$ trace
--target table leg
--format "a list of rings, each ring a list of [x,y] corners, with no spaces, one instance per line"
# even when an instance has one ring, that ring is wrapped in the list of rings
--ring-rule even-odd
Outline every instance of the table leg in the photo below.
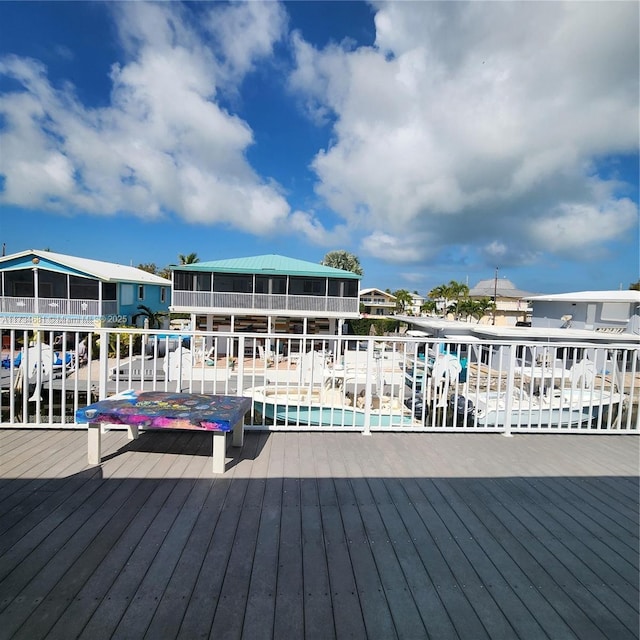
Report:
[[[137,425],[129,425],[128,428],[128,439],[131,440],[137,439],[139,434],[139,430]]]
[[[232,446],[237,447],[243,447],[244,425],[244,416],[234,425],[233,429]]]
[[[88,464],[100,464],[101,460],[101,423],[88,423]]]
[[[225,472],[226,462],[226,431],[213,431],[212,434],[213,458],[213,473],[219,473],[221,474]]]

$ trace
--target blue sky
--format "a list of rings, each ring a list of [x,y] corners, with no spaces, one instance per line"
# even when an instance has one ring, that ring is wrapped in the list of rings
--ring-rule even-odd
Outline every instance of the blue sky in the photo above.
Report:
[[[127,264],[176,264],[179,254],[196,253],[202,261],[273,253],[320,263],[326,252],[342,248],[358,255],[364,270],[362,286],[426,292],[452,279],[473,284],[498,274],[533,294],[627,287],[640,277],[638,200],[639,180],[639,5],[635,2],[307,2],[276,3],[0,2],[0,239],[9,254],[32,247]]]

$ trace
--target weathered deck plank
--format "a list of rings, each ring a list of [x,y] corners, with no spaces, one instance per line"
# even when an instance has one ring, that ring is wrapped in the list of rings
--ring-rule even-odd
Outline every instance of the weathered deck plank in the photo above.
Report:
[[[637,437],[551,435],[440,434],[250,433],[223,476],[212,476],[210,434],[149,433],[130,443],[122,430],[105,433],[103,465],[91,468],[86,462],[86,431],[0,430],[0,616],[0,639],[135,638],[401,638],[474,639],[638,638],[638,461]]]

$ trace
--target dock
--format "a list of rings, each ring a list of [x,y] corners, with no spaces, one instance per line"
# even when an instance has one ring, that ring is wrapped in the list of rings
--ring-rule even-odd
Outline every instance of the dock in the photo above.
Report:
[[[226,473],[214,476],[211,471],[211,438],[194,432],[148,432],[129,442],[124,431],[108,431],[103,437],[103,464],[94,467],[87,464],[87,432],[79,429],[0,429],[0,639],[29,639],[183,638],[318,639],[540,640],[545,639],[633,640],[638,638],[639,606],[638,474],[639,438],[631,436],[540,435],[375,433],[248,432],[241,450],[228,458]]]

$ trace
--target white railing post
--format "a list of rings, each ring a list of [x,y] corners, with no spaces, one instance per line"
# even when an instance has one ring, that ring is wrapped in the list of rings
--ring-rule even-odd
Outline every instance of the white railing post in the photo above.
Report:
[[[109,334],[106,330],[102,329],[99,332],[100,347],[99,350],[99,379],[98,383],[99,399],[101,400],[106,398],[108,392],[107,388],[109,365],[108,359],[109,349]],[[89,361],[87,365],[90,372],[91,361]]]
[[[236,391],[236,395],[241,396],[243,389],[244,363],[245,336],[241,334],[238,339],[237,373]]]
[[[371,434],[370,424],[371,420],[372,394],[371,390],[372,386],[370,383],[372,374],[374,369],[374,340],[369,338],[367,348],[367,359],[365,389],[365,408],[363,435],[370,436]]]
[[[505,437],[512,437],[512,433],[511,431],[514,383],[514,369],[516,361],[516,348],[514,344],[512,344],[507,347],[509,349],[507,375],[506,379],[505,402],[505,409],[504,430],[501,434]],[[500,386],[500,382],[498,379],[498,387]]]

